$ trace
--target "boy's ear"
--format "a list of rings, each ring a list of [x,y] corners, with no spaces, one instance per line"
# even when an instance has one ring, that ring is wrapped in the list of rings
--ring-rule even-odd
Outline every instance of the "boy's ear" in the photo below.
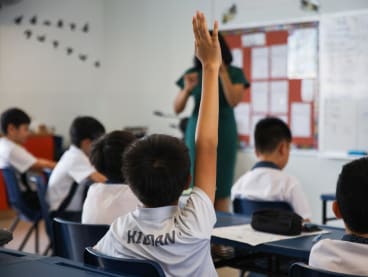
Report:
[[[287,147],[285,146],[287,146],[285,142],[286,141],[281,141],[283,142],[280,142],[277,148],[277,152],[281,155],[285,154],[286,150],[287,152]]]
[[[334,201],[332,205],[332,209],[336,217],[336,218],[341,219],[342,217],[340,209],[338,204],[337,201]]]
[[[11,124],[8,124],[7,129],[7,134],[8,134],[17,130],[17,127],[13,124],[9,123]]]
[[[93,142],[89,139],[83,139],[80,144],[80,149],[87,151],[89,150],[92,143]]]

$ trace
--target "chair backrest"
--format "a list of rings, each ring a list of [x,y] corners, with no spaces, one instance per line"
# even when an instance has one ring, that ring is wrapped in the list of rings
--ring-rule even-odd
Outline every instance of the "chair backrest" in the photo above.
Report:
[[[295,263],[290,267],[288,275],[290,277],[364,277],[362,276],[345,274],[343,273],[339,273],[328,271],[321,269],[314,268],[308,265],[301,263]]]
[[[84,254],[84,260],[85,264],[93,266],[105,271],[124,275],[135,276],[141,276],[164,277],[165,275],[160,265],[156,262],[148,260],[128,259],[117,258],[108,256],[102,254],[90,247],[86,247]]]
[[[53,221],[54,249],[54,255],[80,262],[83,262],[83,254],[86,247],[90,246],[94,246],[104,235],[109,229],[109,225],[104,225],[82,224],[78,222],[74,222],[65,220],[60,218],[54,218]]]
[[[46,200],[47,183],[45,182],[44,177],[45,176],[36,175],[31,177],[31,181],[33,181],[36,185],[37,189],[37,193],[40,205],[41,211],[41,215],[45,223],[45,227],[51,243],[53,240],[52,221],[49,212],[49,206]]]
[[[235,198],[233,202],[233,209],[234,213],[237,213],[242,214],[248,216],[252,216],[252,214],[256,211],[264,209],[280,209],[288,211],[293,211],[291,207],[288,203],[284,202],[265,201],[251,200],[244,198]]]
[[[4,180],[6,187],[8,199],[10,206],[17,211],[17,213],[21,215],[24,219],[31,221],[36,221],[41,217],[40,212],[33,209],[29,207],[23,197],[18,181],[15,170],[11,167],[8,167],[1,169]]]

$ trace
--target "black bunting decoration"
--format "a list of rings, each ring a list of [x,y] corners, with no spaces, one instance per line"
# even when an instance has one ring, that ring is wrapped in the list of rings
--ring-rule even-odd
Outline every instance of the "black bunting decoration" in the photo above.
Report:
[[[20,25],[23,19],[23,16],[19,16],[14,19],[15,24]]]
[[[44,35],[40,36],[38,36],[37,39],[39,42],[44,42],[46,40],[46,36]]]
[[[53,44],[54,48],[57,48],[59,45],[59,41],[55,40],[54,39]]]
[[[80,53],[79,57],[81,61],[85,61],[87,59],[87,55],[81,54]]]
[[[89,31],[89,24],[87,23],[83,26],[82,30],[83,32],[88,33]]]
[[[57,23],[57,27],[59,28],[63,28],[63,21],[61,20],[60,19]]]
[[[32,31],[30,30],[26,30],[24,33],[27,39],[29,39],[32,35]]]
[[[30,21],[31,24],[33,25],[37,24],[37,16],[33,16]]]
[[[67,51],[67,55],[71,55],[73,52],[74,51],[73,48],[69,47],[65,50]]]
[[[43,20],[34,15],[29,20],[30,25],[37,25],[38,23],[48,27],[52,26],[56,26],[58,28],[65,28],[67,32],[69,30],[74,32],[80,28],[77,23],[73,22],[66,22],[62,20],[64,19],[60,19],[55,23],[50,20]],[[31,39],[33,35],[35,40],[39,41],[41,43],[48,41],[50,46],[51,46],[55,49],[59,48],[63,44],[56,38],[48,38],[46,34],[41,34],[33,33],[31,29],[26,29],[23,33],[26,39]],[[97,68],[101,67],[101,62],[98,60],[94,60],[86,54],[78,53],[73,47],[69,46],[69,47],[64,48],[68,56],[71,56],[75,51],[75,53],[80,61],[85,62],[89,59],[91,60],[91,65]],[[25,15],[19,15],[13,19],[14,24],[20,25],[26,20]],[[82,26],[80,30],[85,33],[87,33],[91,30],[88,22]],[[0,10],[2,9],[1,2],[0,3]]]
[[[76,24],[74,23],[70,23],[70,28],[73,32],[76,28]]]

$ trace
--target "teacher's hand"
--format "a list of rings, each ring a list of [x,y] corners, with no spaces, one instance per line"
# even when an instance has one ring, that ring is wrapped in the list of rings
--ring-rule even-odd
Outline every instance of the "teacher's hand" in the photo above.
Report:
[[[196,72],[192,72],[192,73],[185,74],[184,79],[184,88],[189,94],[194,88],[194,87],[198,85],[198,74]]]

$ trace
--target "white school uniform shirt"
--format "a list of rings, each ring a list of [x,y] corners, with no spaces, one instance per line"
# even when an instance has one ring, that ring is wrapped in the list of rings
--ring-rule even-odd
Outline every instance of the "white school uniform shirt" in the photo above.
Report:
[[[6,137],[2,137],[0,140],[0,168],[3,168],[11,166],[15,168],[19,173],[25,173],[32,165],[36,163],[37,159],[23,147],[10,140]]]
[[[311,251],[309,259],[309,265],[318,268],[334,272],[356,275],[368,276],[368,266],[367,262],[368,252],[368,244],[338,240],[324,239],[314,245]]]
[[[116,257],[125,258],[146,259],[158,262],[167,276],[217,276],[210,252],[210,243],[211,235],[216,219],[216,215],[214,209],[213,204],[205,193],[200,189],[195,186],[184,208],[180,208],[177,206],[168,206],[156,208],[146,208],[140,207],[125,216],[120,217],[112,223],[109,230],[106,234],[97,244],[94,248],[99,251],[107,255]]]
[[[82,211],[82,200],[85,187],[84,185],[90,175],[96,171],[90,162],[88,157],[82,150],[72,144],[69,149],[64,153],[51,174],[48,185],[47,198],[51,211],[56,211],[67,196],[74,182],[78,182],[78,187],[74,196],[66,209],[68,211]]]
[[[92,185],[91,185],[88,191],[87,196],[84,202],[82,214],[82,224],[106,224],[110,225],[115,219],[132,211],[139,205],[139,201],[127,184],[109,184],[97,183]]]
[[[295,212],[305,219],[310,219],[312,215],[310,207],[305,195],[299,182],[296,178],[288,175],[272,163],[268,162],[258,162],[253,168],[253,169],[242,176],[238,180],[233,186],[231,192],[231,197],[233,201],[236,198],[246,198],[250,200],[267,201],[280,201],[289,203]]]

